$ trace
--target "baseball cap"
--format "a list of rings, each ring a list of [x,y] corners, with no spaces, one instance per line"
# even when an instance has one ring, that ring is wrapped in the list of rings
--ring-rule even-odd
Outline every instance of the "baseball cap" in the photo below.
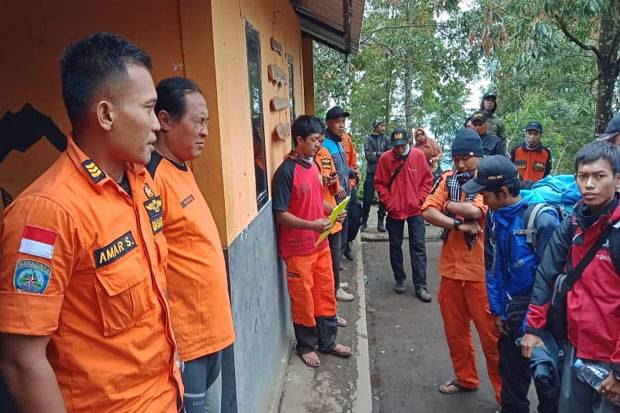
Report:
[[[373,128],[375,128],[376,129],[379,125],[384,124],[385,126],[386,122],[381,119],[376,120],[373,124]]]
[[[341,117],[345,117],[346,118],[350,117],[350,113],[344,110],[342,107],[338,106],[334,106],[328,110],[325,116],[325,119],[328,120],[333,119],[337,119]]]
[[[486,122],[487,118],[487,116],[481,111],[477,111],[472,114],[471,119],[472,123],[476,121],[479,121]]]
[[[483,96],[483,100],[490,99],[496,100],[497,98],[497,96],[495,92],[488,92]]]
[[[535,130],[539,132],[540,133],[542,133],[543,129],[542,125],[538,122],[534,121],[530,121],[527,125],[526,124],[525,131],[531,130]]]
[[[618,134],[620,133],[620,112],[612,118],[604,132],[598,136],[598,140],[603,140],[605,141],[610,140]]]
[[[467,193],[471,194],[480,192],[486,189],[497,189],[502,186],[511,184],[518,181],[518,172],[516,166],[506,157],[502,155],[493,155],[482,158],[479,163],[477,169],[476,176],[463,185],[463,190]]]
[[[406,128],[396,128],[391,134],[390,140],[393,146],[404,145],[408,144],[409,142],[409,134]]]

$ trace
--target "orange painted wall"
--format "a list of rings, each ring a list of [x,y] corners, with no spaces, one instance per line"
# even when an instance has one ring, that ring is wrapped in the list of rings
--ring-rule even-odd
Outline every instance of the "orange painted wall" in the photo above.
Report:
[[[268,80],[267,65],[276,63],[287,73],[287,56],[279,56],[271,49],[270,40],[272,36],[281,42],[287,55],[292,55],[295,67],[296,111],[298,115],[303,113],[303,98],[301,52],[301,35],[298,17],[287,0],[258,1],[246,0],[212,0],[213,26],[219,118],[224,176],[227,232],[226,237],[230,244],[257,214],[250,117],[248,80],[245,37],[245,20],[260,32],[263,104],[268,177],[270,186],[273,173],[291,147],[290,137],[286,142],[272,137],[275,126],[280,122],[289,122],[289,111],[271,112],[269,105],[269,100],[275,96],[288,97],[288,87],[278,88]]]

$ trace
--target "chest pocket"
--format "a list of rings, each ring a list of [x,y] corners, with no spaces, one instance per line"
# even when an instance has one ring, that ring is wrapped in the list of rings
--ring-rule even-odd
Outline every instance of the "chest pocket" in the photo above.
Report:
[[[545,163],[539,161],[535,161],[533,167],[534,170],[539,172],[543,172],[545,169]]]
[[[95,270],[96,277],[95,288],[102,319],[103,336],[115,335],[134,325],[139,321],[152,315],[155,304],[153,295],[147,278],[151,272],[141,264],[138,254],[135,253],[117,262]]]

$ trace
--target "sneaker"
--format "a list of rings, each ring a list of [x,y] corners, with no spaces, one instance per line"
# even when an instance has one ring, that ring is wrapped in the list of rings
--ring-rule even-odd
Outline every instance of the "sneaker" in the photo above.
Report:
[[[394,290],[397,294],[402,294],[406,291],[404,281],[397,281],[395,285]]]
[[[347,282],[340,282],[340,288],[347,289],[345,288],[349,288],[349,283]]]
[[[383,224],[378,224],[377,229],[378,232],[382,233],[386,232],[386,229]]]
[[[415,291],[417,292],[415,293],[416,297],[420,299],[420,301],[425,302],[423,303],[428,303],[432,301],[432,297],[431,295],[426,288],[421,288]]]
[[[341,288],[339,288],[336,293],[336,298],[338,301],[349,302],[354,300],[354,295],[349,293],[345,291]]]

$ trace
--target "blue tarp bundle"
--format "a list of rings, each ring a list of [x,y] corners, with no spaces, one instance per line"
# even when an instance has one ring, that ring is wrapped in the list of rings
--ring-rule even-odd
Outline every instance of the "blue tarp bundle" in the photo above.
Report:
[[[548,176],[537,182],[528,190],[522,188],[521,192],[522,198],[531,203],[545,203],[561,207],[563,211],[568,214],[572,212],[573,207],[576,202],[581,199],[581,195],[576,184],[574,175],[559,175],[557,176]]]

